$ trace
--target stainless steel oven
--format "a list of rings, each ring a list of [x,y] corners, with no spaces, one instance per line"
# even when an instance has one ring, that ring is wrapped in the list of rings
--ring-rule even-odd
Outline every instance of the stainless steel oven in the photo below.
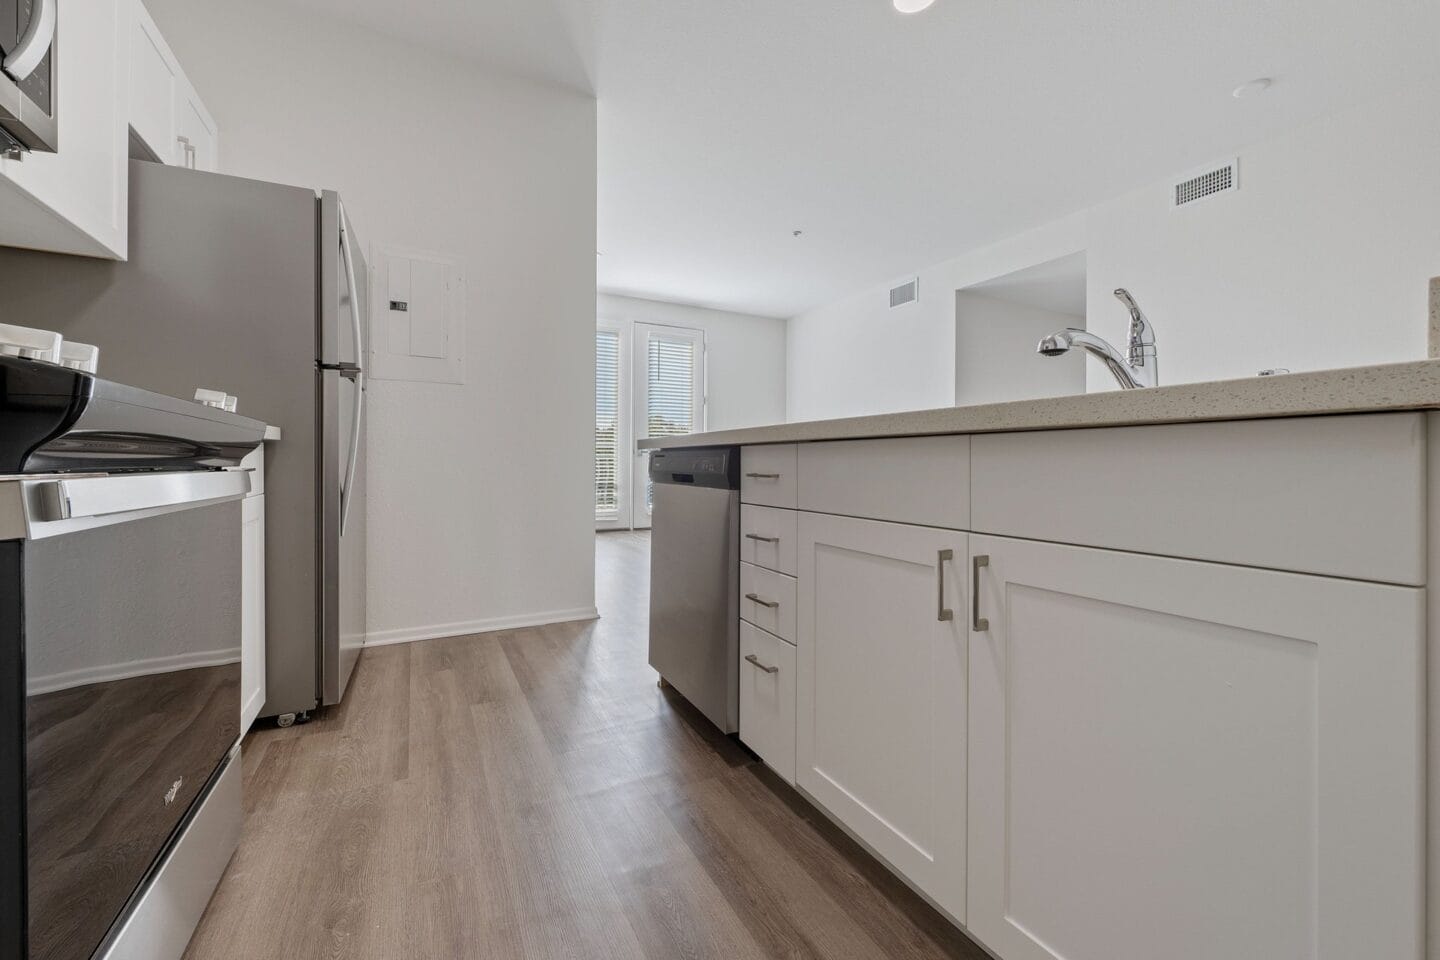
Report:
[[[239,784],[242,498],[250,488],[249,474],[236,468],[240,456],[260,442],[264,427],[257,421],[109,382],[50,363],[0,356],[0,957],[27,960],[178,960],[239,839]]]
[[[56,152],[58,148],[56,65],[57,0],[0,0],[0,155],[22,151]]]

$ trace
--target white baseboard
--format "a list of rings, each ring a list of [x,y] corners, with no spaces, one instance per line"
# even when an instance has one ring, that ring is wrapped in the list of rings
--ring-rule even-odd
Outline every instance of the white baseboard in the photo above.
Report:
[[[573,621],[597,619],[599,614],[594,606],[565,610],[549,611],[530,614],[403,628],[372,632],[367,635],[366,646],[380,646],[530,627]]]
[[[141,660],[126,661],[118,664],[90,666],[49,675],[33,677],[27,680],[26,696],[34,696],[55,692],[76,687],[193,669],[238,663],[240,659],[238,647],[229,649],[180,653]]]

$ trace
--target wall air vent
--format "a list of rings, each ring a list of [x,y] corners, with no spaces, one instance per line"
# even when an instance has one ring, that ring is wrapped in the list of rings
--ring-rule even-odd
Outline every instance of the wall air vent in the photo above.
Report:
[[[1175,183],[1173,191],[1173,207],[1178,208],[1212,196],[1236,190],[1239,186],[1238,159],[1219,166],[1210,168]]]
[[[891,289],[890,294],[890,307],[893,308],[916,301],[918,297],[918,277]]]

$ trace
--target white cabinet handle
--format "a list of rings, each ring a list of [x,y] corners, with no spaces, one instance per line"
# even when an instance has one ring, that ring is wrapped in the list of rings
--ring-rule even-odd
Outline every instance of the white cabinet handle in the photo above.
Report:
[[[774,674],[779,672],[778,666],[767,666],[761,663],[755,654],[751,654],[744,657],[745,660],[764,672],[768,674]]]
[[[972,631],[977,632],[984,632],[989,630],[989,620],[980,616],[980,572],[982,568],[989,566],[990,559],[989,555],[977,555],[973,558],[972,573]]]
[[[946,607],[945,602],[944,565],[953,559],[953,549],[942,549],[937,552],[937,621],[944,622],[954,620],[954,613],[952,609]]]

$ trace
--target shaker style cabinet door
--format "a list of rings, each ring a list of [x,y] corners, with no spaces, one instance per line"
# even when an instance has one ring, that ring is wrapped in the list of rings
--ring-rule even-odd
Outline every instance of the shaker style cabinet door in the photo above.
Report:
[[[1004,960],[1306,960],[1369,957],[1415,960],[1421,956],[1423,869],[1422,715],[1424,590],[1044,543],[971,535],[971,564],[978,562],[979,611],[989,627],[970,636],[969,928]]]
[[[966,872],[966,653],[968,613],[965,577],[966,534],[951,531],[804,512],[799,514],[799,568],[797,614],[797,785],[956,919],[964,920]]]

